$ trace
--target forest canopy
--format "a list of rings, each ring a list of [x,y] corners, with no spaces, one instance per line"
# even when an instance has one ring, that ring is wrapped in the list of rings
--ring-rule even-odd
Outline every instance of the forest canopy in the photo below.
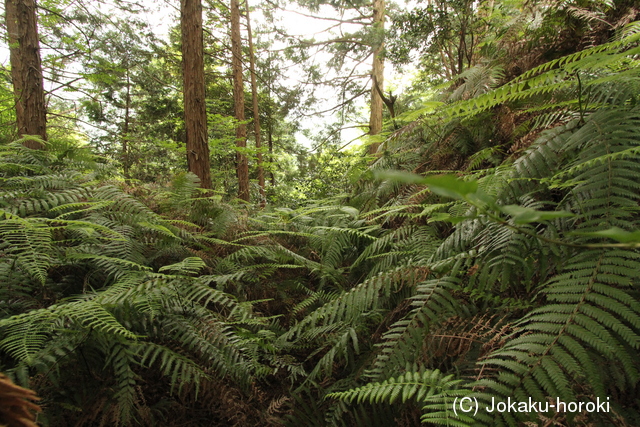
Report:
[[[431,0],[399,4],[391,1],[183,1],[173,3],[67,0],[5,0],[4,7],[5,60],[0,91],[0,426],[388,426],[439,425],[462,426],[640,426],[640,5],[639,1]]]

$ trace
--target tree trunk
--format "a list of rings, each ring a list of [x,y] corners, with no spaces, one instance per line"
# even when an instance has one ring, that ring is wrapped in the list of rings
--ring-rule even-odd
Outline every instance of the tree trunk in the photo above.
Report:
[[[252,38],[252,34],[248,0],[246,2],[246,14],[248,38],[250,66],[253,111],[254,121],[255,144],[257,155],[258,181],[261,197],[260,203],[263,208],[266,202],[265,195],[265,181],[263,165],[263,157],[261,149],[261,130],[259,113],[258,94],[257,81],[255,69],[255,56]]]
[[[267,132],[268,156],[268,160],[270,163],[269,173],[270,177],[271,187],[275,187],[276,184],[274,171],[273,167],[274,163],[274,157],[273,150],[274,152],[273,135],[273,104],[269,101],[266,106],[267,124]],[[266,85],[267,95],[267,99],[271,100],[272,96],[273,73],[271,67],[272,56],[269,53]]]
[[[372,78],[371,99],[369,129],[369,135],[378,135],[382,130],[383,101],[380,95],[384,89],[384,60],[382,54],[384,46],[383,37],[385,14],[385,0],[373,0],[373,22],[375,34],[375,41],[373,47],[373,57]],[[372,143],[369,147],[369,153],[374,155],[377,151],[380,143]]]
[[[122,136],[122,151],[123,173],[127,183],[130,178],[130,155],[129,144],[131,113],[131,84],[129,64],[127,60],[126,67],[126,87],[125,110],[125,115]]]
[[[46,140],[46,107],[44,94],[43,79],[37,25],[36,6],[34,0],[5,0],[5,17],[9,43],[12,80],[16,107],[17,129],[19,136],[28,135],[34,135]],[[31,140],[23,142],[26,147],[36,149],[44,148],[38,141]]]
[[[207,122],[205,96],[203,31],[202,16],[202,5],[200,0],[181,0],[181,22],[184,107],[186,135],[186,145],[188,169],[200,178],[200,184],[202,188],[211,189],[212,185],[210,171],[210,161],[208,141]]]
[[[272,165],[274,161],[273,150],[273,125],[270,117],[267,130],[268,132],[267,136],[268,144],[269,156],[269,160]],[[271,187],[275,187],[276,183],[275,179],[275,175],[272,168],[270,168],[270,173]]]
[[[245,153],[247,134],[245,121],[244,104],[244,92],[242,70],[242,52],[240,28],[240,13],[238,0],[230,0],[231,24],[232,59],[233,79],[233,88],[235,117],[238,122],[236,129],[236,145],[239,149],[236,154],[237,164],[238,188],[238,197],[248,202],[250,200],[249,187],[248,160]]]

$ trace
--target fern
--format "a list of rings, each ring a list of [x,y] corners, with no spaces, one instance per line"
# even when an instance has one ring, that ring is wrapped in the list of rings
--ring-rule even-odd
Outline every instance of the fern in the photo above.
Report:
[[[468,389],[461,389],[462,380],[455,379],[453,375],[444,375],[438,370],[430,370],[419,371],[411,370],[406,373],[394,378],[390,378],[380,383],[370,383],[364,386],[343,392],[328,393],[327,398],[336,398],[355,403],[369,402],[374,404],[387,403],[392,404],[396,402],[405,403],[411,400],[422,405],[422,421],[436,424],[462,426],[467,426],[475,423],[474,418],[460,412],[457,416],[453,411],[454,399],[467,396],[472,392]]]
[[[468,129],[460,128],[459,123],[472,127],[475,119],[492,108],[507,103],[527,114],[544,112],[519,132],[529,132],[537,137],[516,159],[507,159],[500,167],[475,172],[481,190],[452,204],[411,185],[399,186],[389,180],[386,206],[370,210],[372,222],[405,221],[402,227],[379,238],[366,248],[355,265],[363,265],[370,261],[380,266],[380,273],[389,270],[396,260],[393,244],[398,244],[405,250],[397,255],[411,257],[399,231],[409,230],[420,216],[405,214],[419,208],[428,213],[430,226],[441,227],[442,219],[455,224],[438,247],[410,266],[425,268],[433,276],[410,292],[411,310],[390,312],[391,320],[374,347],[374,358],[363,358],[367,374],[350,376],[350,390],[333,392],[328,396],[375,405],[381,400],[398,404],[403,393],[411,395],[413,389],[408,384],[394,385],[418,368],[404,374],[407,364],[425,368],[445,367],[457,375],[473,375],[474,365],[479,380],[468,385],[467,395],[490,401],[490,398],[544,401],[549,395],[575,402],[581,392],[603,397],[612,393],[630,394],[638,380],[639,367],[634,355],[639,343],[638,302],[633,288],[637,285],[637,254],[633,243],[608,244],[597,236],[613,230],[629,233],[638,228],[638,154],[637,67],[635,67],[637,34],[538,66],[506,86],[487,92],[474,98],[457,101],[421,121],[426,126],[439,127],[425,132],[434,142],[422,153],[440,152],[470,139]],[[469,342],[453,359],[438,354],[436,346],[428,357],[421,356],[427,343],[435,342],[439,328],[446,328],[457,316],[470,318],[477,311],[497,315],[500,312],[502,328],[498,330],[491,321],[477,342]],[[323,357],[333,360],[347,348],[357,349],[354,343],[345,344],[350,318],[337,315],[345,311],[338,301],[327,303],[293,327],[319,327],[333,342]],[[535,414],[482,414],[467,423],[507,424],[535,421]],[[356,409],[334,406],[333,413],[340,419]],[[526,212],[549,212],[532,221],[521,216]],[[497,151],[493,146],[480,151],[475,160]],[[452,132],[438,123],[444,114]],[[331,373],[327,360],[322,360],[322,369]],[[377,203],[384,199],[377,187]],[[452,422],[436,415],[434,419],[441,422]],[[387,258],[395,261],[388,264],[377,263]],[[423,140],[416,139],[415,154]],[[407,200],[421,200],[423,204],[407,203]],[[358,378],[376,382],[356,383]],[[540,104],[553,97],[553,103]],[[405,149],[408,132],[404,134]]]
[[[272,373],[271,366],[261,363],[265,343],[254,335],[269,322],[256,316],[251,306],[238,303],[236,298],[211,286],[222,280],[220,276],[194,276],[207,266],[203,258],[194,256],[190,244],[200,249],[222,241],[195,235],[190,231],[199,227],[185,220],[166,220],[116,186],[94,184],[85,170],[67,170],[52,165],[56,157],[47,151],[35,153],[15,143],[14,150],[3,153],[3,161],[29,166],[3,169],[6,178],[0,183],[0,197],[4,202],[0,226],[1,280],[9,286],[0,289],[0,299],[22,299],[38,308],[15,316],[16,303],[0,321],[0,352],[3,366],[24,380],[24,372],[39,373],[51,386],[66,381],[76,384],[79,391],[76,395],[59,395],[54,388],[49,391],[62,405],[83,406],[76,398],[91,395],[96,406],[87,420],[101,419],[128,425],[141,419],[146,408],[142,391],[143,377],[153,370],[165,378],[171,391],[177,393],[187,388],[198,390],[202,382],[211,378],[230,379],[247,393],[254,378]],[[267,270],[281,268],[279,264],[258,267]],[[14,173],[26,173],[22,176],[8,176]],[[28,282],[19,288],[17,282]],[[99,378],[106,374],[107,382]]]
[[[376,345],[379,349],[367,376],[373,379],[385,378],[401,370],[407,365],[416,363],[423,343],[424,337],[432,327],[456,312],[458,304],[452,296],[451,291],[457,289],[459,281],[452,277],[447,276],[439,279],[434,279],[419,284],[415,295],[411,297],[411,305],[414,307],[407,316],[391,325],[383,335],[381,342]]]
[[[10,219],[6,219],[0,222],[0,248],[18,268],[23,268],[26,273],[41,284],[44,285],[46,281],[47,271],[51,262],[52,245],[51,230],[41,221],[27,220],[14,216]]]
[[[620,421],[607,414],[582,414],[574,418],[545,414],[454,414],[455,399],[477,399],[481,408],[493,398],[544,401],[553,396],[568,402],[610,396],[617,415],[630,413],[639,378],[640,324],[638,230],[640,175],[638,24],[620,30],[616,40],[547,62],[501,85],[512,72],[492,63],[467,69],[441,98],[404,117],[409,123],[384,141],[385,152],[370,166],[375,180],[363,178],[347,204],[339,199],[313,202],[299,209],[269,208],[247,221],[214,196],[199,193],[193,174],[180,174],[147,205],[114,181],[95,180],[104,171],[79,149],[49,143],[46,150],[28,150],[18,142],[0,148],[0,364],[23,383],[33,378],[54,407],[81,408],[90,414],[77,419],[77,424],[132,424],[148,422],[155,389],[166,390],[157,406],[206,397],[201,405],[214,407],[223,397],[233,410],[243,398],[266,410],[257,424],[279,424],[278,412],[293,425],[389,425],[393,424],[502,425],[579,422],[609,424]],[[603,16],[588,9],[564,9],[591,24]],[[514,37],[524,24],[517,24],[492,45]],[[412,170],[414,175],[381,172],[386,169]],[[59,384],[70,384],[75,393],[59,392]]]

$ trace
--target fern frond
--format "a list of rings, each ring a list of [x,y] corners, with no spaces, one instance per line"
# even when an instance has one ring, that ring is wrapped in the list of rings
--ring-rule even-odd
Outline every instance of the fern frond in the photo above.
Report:
[[[314,311],[288,330],[280,339],[287,340],[297,339],[305,329],[323,325],[327,325],[339,322],[349,322],[354,320],[363,313],[375,308],[381,295],[388,295],[404,283],[411,282],[415,275],[414,269],[410,267],[400,267],[394,270],[381,274],[365,281]]]
[[[54,327],[54,323],[57,319],[56,314],[50,310],[44,309],[39,310],[34,310],[27,313],[0,320],[0,329],[3,333],[4,338],[0,342],[0,348],[19,361],[31,362],[33,358],[45,344],[51,333]]]
[[[52,242],[51,231],[42,221],[36,220],[29,220],[15,217],[11,219],[6,219],[0,222],[0,249],[10,257],[14,259],[19,268],[24,268],[25,272],[43,285],[45,284],[47,276],[47,271],[51,263]]]
[[[474,424],[477,420],[459,411],[457,416],[453,410],[454,401],[458,398],[466,397],[471,394],[471,390],[463,388],[463,381],[451,375],[444,375],[438,370],[427,370],[419,371],[410,370],[404,374],[390,378],[382,382],[370,383],[364,386],[343,392],[328,393],[327,398],[335,398],[358,404],[369,402],[374,404],[385,403],[392,404],[396,402],[405,403],[411,400],[423,405],[422,421],[427,422],[446,425],[467,426]]]
[[[446,276],[441,278],[429,280],[418,285],[415,295],[411,297],[411,306],[414,307],[406,317],[396,322],[383,334],[381,343],[375,345],[379,349],[370,369],[366,375],[374,379],[381,379],[400,371],[404,366],[414,364],[420,352],[425,337],[434,324],[444,321],[447,317],[456,313],[458,304],[451,293],[459,287],[459,279],[450,276]]]
[[[149,342],[140,342],[132,348],[132,351],[138,359],[140,364],[147,367],[152,367],[157,363],[163,375],[170,379],[170,392],[173,393],[177,385],[180,390],[184,384],[191,383],[195,384],[197,390],[201,381],[208,378],[207,373],[196,363],[192,360],[164,346]]]
[[[202,269],[206,267],[206,265],[202,259],[198,257],[188,257],[177,263],[161,267],[158,271],[163,272],[167,271],[170,272],[188,274],[196,274]]]

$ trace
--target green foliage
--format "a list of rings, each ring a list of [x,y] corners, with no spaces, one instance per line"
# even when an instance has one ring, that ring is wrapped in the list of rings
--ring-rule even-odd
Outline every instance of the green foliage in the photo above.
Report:
[[[391,404],[395,402],[404,403],[413,400],[423,405],[422,409],[424,413],[421,421],[435,424],[465,426],[474,423],[473,418],[461,412],[460,416],[453,415],[454,398],[469,396],[470,390],[461,390],[457,389],[462,380],[454,379],[454,375],[443,376],[439,370],[420,372],[413,371],[395,378],[390,378],[380,383],[370,383],[362,387],[343,392],[330,393],[326,397],[342,399],[351,402],[361,403],[367,401],[374,404],[387,403]]]
[[[455,1],[439,1],[431,2],[424,6],[420,5],[411,10],[395,13],[392,19],[389,56],[392,61],[398,63],[408,63],[415,59],[412,53],[417,50],[420,58],[416,61],[427,70],[434,80],[439,77],[449,79],[473,65],[472,61],[478,47],[478,42],[481,37],[487,37],[488,21],[495,19],[493,16],[485,17],[487,6],[484,1],[477,4],[467,0],[457,0]],[[484,24],[485,34],[478,34]],[[473,8],[479,9],[479,13],[471,13]]]
[[[410,396],[429,390],[445,402],[440,386],[422,377],[442,370],[450,381],[464,381],[466,390],[461,396],[471,396],[487,407],[492,398],[543,401],[552,396],[568,401],[625,395],[612,404],[619,412],[637,385],[639,367],[635,353],[640,341],[637,284],[638,171],[637,146],[640,142],[636,96],[638,85],[634,35],[539,67],[508,86],[442,107],[423,120],[426,128],[436,127],[444,115],[465,121],[490,108],[507,103],[530,115],[551,95],[569,101],[546,109],[575,109],[575,119],[556,118],[517,159],[463,178],[452,175],[420,175],[379,170],[387,159],[379,159],[373,172],[380,208],[370,211],[372,224],[396,221],[396,231],[426,217],[433,235],[444,234],[444,240],[421,258],[408,251],[378,273],[332,299],[293,325],[282,337],[298,345],[323,346],[310,355],[315,365],[309,380],[336,379],[321,395],[351,402],[353,408],[325,402],[313,410],[338,424],[356,418],[359,405],[368,404],[385,411],[383,402],[393,402],[395,417],[401,409],[411,412]],[[431,416],[425,411],[422,421],[456,425],[495,424],[513,425],[538,420],[538,413],[486,413],[456,421],[450,403]],[[380,262],[397,235],[386,229],[363,251],[370,266]],[[584,413],[580,415],[596,423],[613,422],[608,414]],[[556,420],[573,419],[562,414],[539,414]],[[460,319],[479,323],[473,328],[460,327]],[[581,79],[559,77],[569,69]],[[581,99],[587,87],[588,99]]]
[[[58,424],[67,407],[94,407],[95,413],[78,418],[77,422],[87,422],[92,417],[113,417],[115,423],[127,425],[144,416],[145,406],[139,399],[143,368],[163,375],[170,390],[180,390],[187,385],[197,391],[204,380],[231,378],[243,390],[248,391],[251,380],[271,371],[257,359],[260,353],[252,331],[267,324],[230,295],[211,287],[218,278],[214,276],[194,276],[208,266],[201,258],[189,254],[203,245],[190,231],[196,225],[166,220],[116,186],[94,183],[92,169],[77,169],[78,148],[66,147],[62,156],[56,143],[49,144],[47,152],[25,149],[19,142],[5,146],[2,159],[3,171],[0,196],[3,206],[0,234],[3,315],[0,321],[0,345],[3,367],[18,376],[26,370],[43,375],[48,384],[42,390],[54,399],[46,418],[48,423]],[[55,392],[56,384],[67,382],[82,390],[74,394]]]
[[[202,191],[193,174],[179,173],[165,186],[123,183],[110,165],[74,142],[74,136],[52,137],[43,150],[26,149],[21,140],[0,145],[0,368],[44,396],[43,425],[176,425],[181,424],[364,426],[433,424],[450,425],[634,425],[638,419],[640,324],[640,216],[640,81],[638,24],[620,25],[627,10],[605,2],[559,3],[557,8],[516,2],[478,3],[475,15],[470,2],[433,2],[405,16],[405,48],[429,34],[424,67],[438,66],[437,48],[446,47],[451,80],[437,101],[422,97],[422,105],[397,119],[404,126],[383,140],[379,156],[374,161],[330,147],[312,156],[291,144],[292,123],[274,126],[282,114],[267,93],[266,131],[288,154],[275,152],[270,169],[283,184],[267,193],[271,205],[258,212],[247,206],[237,210],[223,200],[232,190],[233,143],[227,82],[209,82],[212,155],[220,169],[216,191]],[[94,99],[85,103],[89,115],[119,131],[103,140],[123,144],[141,138],[128,154],[178,153],[172,146],[180,131],[179,97],[149,76],[172,77],[178,64],[144,49],[147,61],[127,62],[139,41],[114,35],[91,60],[87,80],[108,108]],[[569,402],[609,399],[611,412],[488,413],[483,407],[509,399],[520,401],[558,399]],[[154,165],[126,156],[118,160],[136,179],[149,180],[174,168],[177,157]],[[590,37],[589,47],[564,51],[559,41],[576,44],[575,34],[556,34],[567,22]],[[531,48],[524,31],[536,40],[553,40],[544,50],[500,61]],[[131,94],[137,125],[126,130],[122,109]],[[459,400],[478,402],[478,414],[454,411]],[[615,39],[607,40],[606,24],[618,28]],[[113,145],[104,145],[102,153],[118,157]],[[139,124],[148,118],[157,123],[147,129]],[[376,35],[361,33],[363,43]],[[459,45],[446,45],[453,34]],[[219,59],[208,58],[211,71]],[[77,37],[68,43],[82,49]]]

